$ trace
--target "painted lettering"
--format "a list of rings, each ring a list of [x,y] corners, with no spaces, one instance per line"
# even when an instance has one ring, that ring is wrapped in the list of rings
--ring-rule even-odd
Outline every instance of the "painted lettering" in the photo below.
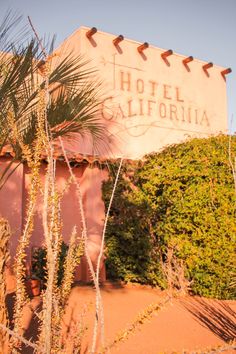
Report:
[[[176,89],[176,101],[180,102],[184,102],[184,100],[180,98],[180,90],[177,86],[175,89]]]
[[[143,108],[143,99],[139,99],[139,115],[142,116],[144,115]]]
[[[142,79],[138,79],[136,82],[136,85],[137,93],[141,94],[144,93],[144,81]]]
[[[177,108],[174,104],[170,104],[170,119],[173,120],[173,119],[178,120],[177,112]]]
[[[166,118],[166,105],[164,103],[160,103],[159,108],[159,113],[161,118]]]
[[[137,114],[132,112],[132,104],[133,100],[132,99],[128,101],[128,117],[133,117],[137,115]]]
[[[191,122],[191,109],[189,106],[188,111],[187,120],[190,124]]]
[[[157,82],[149,80],[149,82],[151,85],[151,93],[149,93],[153,96],[155,96],[156,92],[156,89],[158,85]]]
[[[195,109],[195,124],[198,124],[198,111],[199,110]]]
[[[182,106],[181,109],[182,107],[182,122],[192,123],[191,122],[192,114],[191,114],[192,112],[191,107],[185,108],[187,107]]]
[[[121,86],[120,86],[122,91],[131,91],[131,74],[128,72],[124,73],[122,70],[120,73],[121,74],[120,79],[121,77]]]
[[[171,86],[166,84],[164,84],[163,87],[163,98],[166,99],[171,100],[171,97],[169,95],[169,89],[171,89]]]
[[[182,122],[185,122],[185,110],[184,106],[181,106],[182,116]]]
[[[208,117],[206,112],[205,109],[202,115],[202,117],[200,123],[202,126],[205,121],[205,125],[208,126],[210,125]]]
[[[151,100],[148,100],[148,116],[151,116],[152,114],[152,107],[153,109],[152,104],[154,104],[157,102]]]
[[[116,114],[115,117],[117,119],[121,118],[122,119],[126,118],[126,117],[120,104],[119,104],[117,108]]]
[[[106,120],[122,120],[130,117],[155,117],[158,113],[160,118],[168,118],[169,121],[180,121],[186,128],[186,124],[197,125],[201,125],[206,127],[210,126],[209,118],[207,112],[202,110],[195,105],[189,106],[187,104],[183,104],[184,100],[181,94],[181,88],[167,84],[161,84],[152,80],[145,81],[144,79],[138,78],[132,81],[134,78],[129,71],[120,71],[120,90],[128,92],[132,90],[134,95],[130,95],[125,104],[120,104],[119,101],[115,103],[114,97],[112,96],[106,98],[101,105],[101,116]],[[162,102],[159,103],[158,96],[161,96]],[[152,99],[147,98],[156,97]]]
[[[107,104],[109,101],[112,102],[113,97],[111,96],[107,98],[102,102],[101,107],[101,114],[103,118],[103,119],[108,120],[112,120],[114,115],[114,113],[112,109],[107,106]]]

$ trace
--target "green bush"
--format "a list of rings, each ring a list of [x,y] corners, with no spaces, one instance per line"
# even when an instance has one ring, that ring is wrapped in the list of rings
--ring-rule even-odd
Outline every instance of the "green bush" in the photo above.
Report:
[[[107,249],[107,271],[108,277],[166,287],[166,276],[163,271],[168,249],[173,249],[175,258],[185,264],[185,276],[191,283],[191,289],[194,294],[210,297],[223,298],[234,298],[236,294],[230,286],[232,275],[235,271],[234,253],[236,229],[236,200],[233,175],[229,159],[229,137],[223,135],[206,139],[194,139],[184,143],[168,147],[160,153],[148,155],[143,162],[125,164],[113,205],[106,237]],[[108,200],[112,184],[112,177],[104,186],[104,201]],[[236,137],[231,138],[231,152],[233,159],[236,154]]]
[[[44,247],[39,247],[34,249],[32,256],[31,273],[31,277],[36,277],[36,278],[41,280],[43,284],[43,288],[46,283],[47,275],[46,261],[47,255],[47,249]],[[60,286],[62,282],[64,274],[64,265],[66,258],[68,250],[68,245],[63,241],[60,247],[59,257],[58,262],[57,281],[57,285]]]

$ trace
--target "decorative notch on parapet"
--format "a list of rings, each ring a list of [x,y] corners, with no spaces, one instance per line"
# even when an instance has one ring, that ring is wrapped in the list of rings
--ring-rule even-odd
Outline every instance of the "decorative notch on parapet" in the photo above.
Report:
[[[92,27],[91,29],[86,32],[86,36],[90,42],[94,47],[97,45],[94,39],[93,38],[93,37],[96,33],[97,32],[97,28],[96,27]]]
[[[144,43],[138,46],[137,49],[140,54],[142,54],[144,50],[148,48],[149,46],[150,45],[146,42],[144,42]]]
[[[121,48],[119,44],[124,40],[124,36],[122,35],[117,36],[113,41],[112,40],[114,46],[116,47],[117,51],[121,54],[123,53]]]
[[[145,42],[137,47],[137,50],[144,60],[148,59],[147,58],[145,54],[144,55],[144,50],[145,50],[149,47],[149,43],[147,42]]]
[[[205,73],[208,77],[210,76],[208,72],[209,69],[213,67],[213,63],[211,62],[208,63],[203,65],[202,68]]]
[[[96,27],[92,27],[89,31],[86,32],[86,35],[88,39],[91,39],[93,35],[97,32],[97,28]]]
[[[232,70],[231,68],[228,68],[226,69],[222,71],[221,70],[221,74],[224,80],[226,81],[226,77],[225,76],[233,71]]]
[[[188,72],[190,72],[191,71],[188,64],[194,60],[193,56],[188,56],[190,57],[186,57],[186,58],[182,60],[182,62]]]
[[[96,47],[97,45],[93,37],[97,32],[97,28],[95,27],[90,28],[85,34],[88,39],[93,46]],[[123,54],[120,44],[124,39],[124,36],[120,34],[112,40],[113,45],[114,45],[120,54]],[[149,49],[149,44],[148,42],[144,42],[137,47],[137,50],[144,60],[148,60],[144,52],[148,47]],[[170,65],[169,59],[168,61],[169,56],[174,55],[173,50],[169,49],[161,54],[161,57],[167,66],[171,66]],[[193,56],[188,56],[182,60],[183,65],[185,66],[186,70],[190,72],[191,71],[189,65],[194,59]],[[203,65],[202,64],[202,68],[207,77],[210,77],[208,70],[213,67],[213,62],[209,62]],[[226,82],[226,75],[227,75],[232,72],[232,68],[228,68],[221,71],[221,75]],[[44,61],[40,61],[38,65],[38,66],[39,71],[42,75],[44,71]]]
[[[124,40],[124,36],[122,35],[117,36],[114,40],[113,38],[113,42],[114,46],[119,46],[119,43]]]
[[[161,56],[163,60],[167,66],[170,66],[170,63],[167,58],[173,54],[173,50],[170,49],[166,51],[161,54]]]

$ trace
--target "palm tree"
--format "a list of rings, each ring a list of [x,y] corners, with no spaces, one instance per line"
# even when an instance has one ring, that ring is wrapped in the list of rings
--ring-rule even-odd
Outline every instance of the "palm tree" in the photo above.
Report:
[[[12,132],[15,128],[23,144],[32,150],[36,141],[37,117],[41,105],[40,95],[46,89],[49,96],[46,112],[48,132],[51,140],[63,136],[70,137],[76,134],[92,136],[94,142],[98,141],[104,134],[104,128],[97,115],[99,106],[100,83],[93,81],[95,70],[87,69],[88,62],[84,61],[82,57],[69,54],[55,66],[52,52],[53,45],[50,46],[49,55],[45,55],[45,51],[38,39],[34,38],[27,42],[25,40],[29,33],[23,29],[16,40],[9,39],[11,32],[21,21],[20,17],[15,17],[8,13],[0,27],[0,153],[6,145],[10,146],[14,156],[10,163],[16,162],[21,163],[25,160],[21,145]],[[0,174],[0,188],[2,187],[13,171],[9,166]],[[50,64],[54,65],[49,72],[45,72]]]

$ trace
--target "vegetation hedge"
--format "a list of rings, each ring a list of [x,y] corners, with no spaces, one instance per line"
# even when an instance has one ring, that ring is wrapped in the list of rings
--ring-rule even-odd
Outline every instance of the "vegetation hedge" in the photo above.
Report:
[[[221,136],[204,139],[194,139],[184,143],[168,147],[159,154],[155,153],[146,156],[143,162],[125,162],[112,207],[106,236],[107,254],[106,266],[109,278],[160,286],[165,289],[168,279],[166,270],[167,260],[173,268],[184,265],[185,278],[189,281],[192,293],[204,296],[225,299],[235,298],[235,289],[231,286],[235,277],[235,246],[236,224],[236,195],[229,151],[234,165],[236,154],[236,137]],[[103,189],[104,201],[108,203],[114,178],[111,173],[109,181],[104,184]],[[168,259],[170,249],[172,253],[172,260]]]

